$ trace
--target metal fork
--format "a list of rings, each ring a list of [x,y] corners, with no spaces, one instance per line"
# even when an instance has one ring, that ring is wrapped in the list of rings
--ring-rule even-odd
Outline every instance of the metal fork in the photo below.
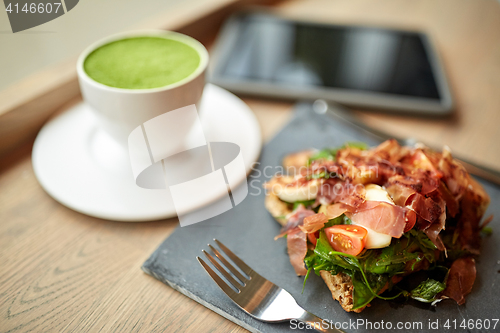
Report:
[[[266,279],[254,271],[248,266],[238,257],[218,240],[214,239],[219,247],[246,276],[242,274],[230,263],[226,259],[219,251],[209,244],[208,245],[211,250],[215,255],[219,259],[220,263],[210,254],[203,250],[203,252],[219,273],[221,273],[230,284],[226,283],[201,257],[196,257],[205,270],[227,296],[229,296],[240,308],[253,317],[261,321],[277,323],[295,319],[311,326],[320,332],[333,332],[338,333],[342,331],[335,328],[333,322],[329,321],[325,321],[300,307],[290,293]],[[227,269],[222,268],[223,264]]]

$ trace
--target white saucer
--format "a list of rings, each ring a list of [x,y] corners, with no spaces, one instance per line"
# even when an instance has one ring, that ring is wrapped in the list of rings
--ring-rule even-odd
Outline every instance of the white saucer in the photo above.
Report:
[[[69,208],[88,215],[105,219],[121,221],[149,221],[177,216],[169,190],[154,190],[141,188],[136,185],[131,169],[128,151],[124,149],[104,132],[98,128],[93,114],[84,103],[80,103],[47,123],[38,134],[33,148],[32,161],[35,174],[42,187],[55,199]],[[247,173],[259,157],[261,146],[261,135],[258,123],[252,111],[241,99],[221,88],[207,83],[200,106],[200,116],[207,142],[231,142],[240,146]]]

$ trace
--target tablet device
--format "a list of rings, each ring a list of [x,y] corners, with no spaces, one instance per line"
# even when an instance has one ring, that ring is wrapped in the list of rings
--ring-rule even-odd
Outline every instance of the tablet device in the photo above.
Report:
[[[452,111],[453,101],[441,63],[428,37],[420,32],[386,29],[374,27],[323,24],[289,19],[267,13],[245,12],[230,17],[223,27],[212,54],[212,61],[209,72],[209,81],[236,93],[292,99],[325,99],[351,106],[365,107],[396,111],[421,113],[428,115],[446,115]]]

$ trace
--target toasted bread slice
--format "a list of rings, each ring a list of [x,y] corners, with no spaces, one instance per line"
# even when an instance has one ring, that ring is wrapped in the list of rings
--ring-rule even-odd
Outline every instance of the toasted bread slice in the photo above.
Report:
[[[265,202],[265,207],[269,212],[276,220],[279,223],[283,226],[286,225],[287,221],[286,216],[292,212],[292,210],[287,203],[280,200],[276,194],[270,192],[266,195]]]
[[[327,271],[320,271],[320,274],[330,290],[332,294],[333,299],[337,300],[345,311],[350,312],[354,312],[359,313],[367,306],[353,310],[353,284],[350,276],[346,275],[348,274],[340,273],[334,275]]]

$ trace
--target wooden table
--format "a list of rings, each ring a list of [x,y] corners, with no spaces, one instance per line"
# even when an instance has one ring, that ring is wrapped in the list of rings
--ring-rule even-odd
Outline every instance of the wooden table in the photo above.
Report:
[[[169,235],[178,224],[176,219],[146,223],[120,223],[92,218],[75,212],[57,203],[42,190],[33,173],[30,156],[32,141],[2,159],[0,166],[0,332],[82,331],[86,332],[105,331],[127,332],[131,331],[204,332],[246,331],[143,273],[139,268],[161,241]],[[495,1],[446,0],[410,1],[391,0],[378,2],[370,0],[316,1],[289,1],[278,6],[279,10],[291,15],[300,15],[320,20],[350,23],[368,23],[387,26],[420,27],[428,31],[434,39],[444,60],[458,106],[456,115],[452,119],[430,120],[382,114],[356,112],[365,120],[376,126],[384,126],[395,134],[411,134],[431,144],[447,144],[462,155],[493,167],[500,164],[498,123],[500,119],[500,5]],[[291,103],[245,98],[260,122],[265,140],[269,139],[290,117]]]

